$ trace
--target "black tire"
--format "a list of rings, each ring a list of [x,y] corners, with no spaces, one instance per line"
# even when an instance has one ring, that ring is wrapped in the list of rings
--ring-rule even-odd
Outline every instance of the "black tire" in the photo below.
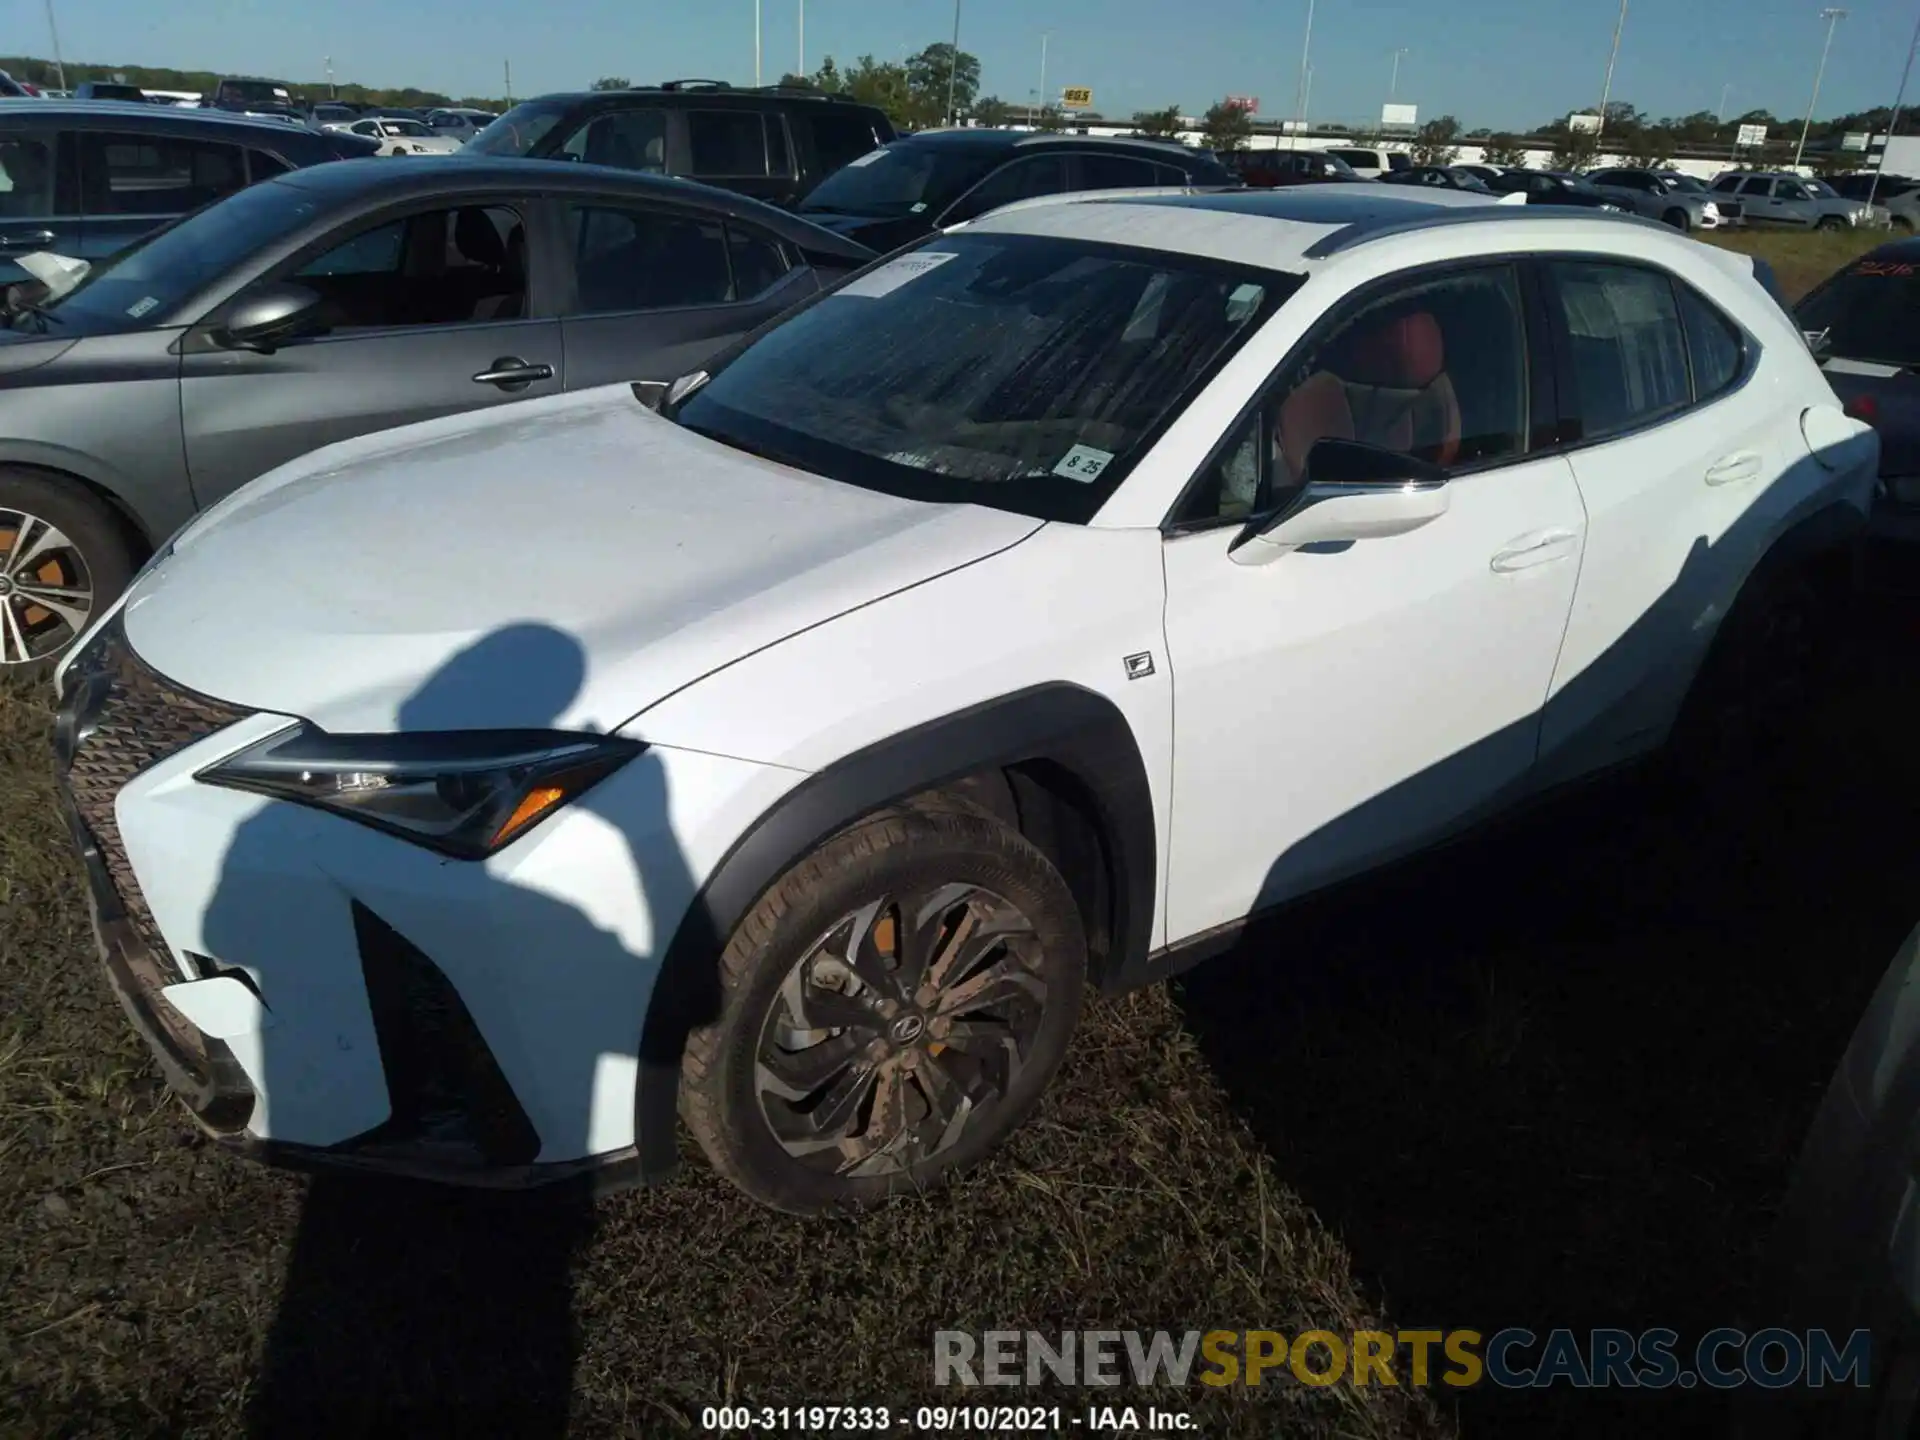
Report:
[[[1842,639],[1839,558],[1828,564],[1786,563],[1765,564],[1751,576],[1721,625],[1677,717],[1668,745],[1668,764],[1684,785],[1712,790],[1744,778],[1773,759],[1799,735],[1822,685],[1832,676]]]
[[[31,602],[30,595],[16,591],[15,548],[22,528],[31,528],[27,543],[44,536],[44,530],[25,526],[25,518],[58,532],[68,543],[41,553],[31,565],[34,585],[64,592],[83,589],[91,593],[84,614],[88,620],[118,599],[131,577],[134,561],[128,533],[111,511],[77,482],[26,468],[0,465],[0,592],[0,603],[13,612],[0,618],[0,675],[31,681],[47,676],[77,632],[67,619]],[[33,659],[17,658],[16,637],[26,638]]]
[[[1829,232],[1836,231],[1846,228],[1846,222],[1837,216],[1828,215],[1820,218],[1816,225],[1816,230]]]
[[[754,1200],[800,1215],[875,1203],[903,1191],[921,1191],[981,1159],[1028,1115],[1059,1066],[1078,1018],[1086,972],[1085,930],[1070,891],[1044,855],[1011,828],[956,801],[880,811],[825,842],[781,877],[742,921],[720,957],[721,1017],[689,1037],[683,1062],[681,1113],[715,1168]],[[889,897],[933,896],[917,913],[935,914],[941,894],[969,886],[966,904],[951,900],[936,924],[949,949],[934,948],[916,999],[901,1004],[898,976],[910,971],[908,907],[886,908]],[[1003,974],[1011,988],[1005,1028],[982,1007],[942,1009],[947,997],[985,982],[1000,994]],[[788,1138],[811,1156],[796,1156],[774,1127],[834,1126],[838,1115],[852,1116],[850,1138],[825,1143],[828,1128]],[[802,1094],[804,1079],[775,1094],[764,1058],[794,1074],[823,1070],[830,1077]],[[993,916],[1004,925],[1010,912],[1031,928],[994,939]],[[933,1103],[937,1088],[955,1111],[944,1122]],[[774,1051],[780,1037],[827,1037]],[[910,1012],[921,1017],[912,1036],[898,1035]],[[954,956],[942,978],[938,955]],[[1024,1053],[1005,1037],[1025,1035]],[[942,1130],[930,1149],[919,1137]],[[989,936],[970,959],[965,947]]]
[[[1662,217],[1663,222],[1672,227],[1685,232],[1691,230],[1691,222],[1688,214],[1683,208],[1675,207],[1665,212]]]
[[[1910,234],[1914,232],[1914,224],[1911,219],[1901,216],[1895,216],[1890,219],[1890,228],[1896,232]]]

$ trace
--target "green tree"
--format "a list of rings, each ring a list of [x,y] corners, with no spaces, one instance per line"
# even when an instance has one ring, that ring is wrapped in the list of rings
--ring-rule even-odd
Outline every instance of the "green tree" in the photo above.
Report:
[[[777,83],[780,87],[808,89],[814,88],[814,81],[809,77],[790,72],[784,72]]]
[[[1209,107],[1202,118],[1201,129],[1206,147],[1218,153],[1226,153],[1246,148],[1253,133],[1251,116],[1244,105],[1223,99]]]
[[[1618,147],[1628,165],[1645,169],[1660,169],[1671,163],[1678,143],[1675,133],[1664,125],[1638,126],[1625,137]]]
[[[1049,105],[1041,108],[1033,122],[1036,129],[1046,132],[1055,132],[1063,130],[1068,122],[1065,112],[1059,106]]]
[[[1526,151],[1516,137],[1506,133],[1492,133],[1483,142],[1483,163],[1511,168],[1525,168],[1527,161]]]
[[[843,92],[845,80],[831,55],[824,57],[820,68],[816,71],[811,80],[814,87],[828,94],[837,94]]]
[[[1462,128],[1457,118],[1451,115],[1442,115],[1426,122],[1417,129],[1411,151],[1413,160],[1419,165],[1449,165],[1459,156],[1458,142]]]
[[[855,100],[881,108],[897,126],[903,129],[921,128],[916,119],[916,107],[905,67],[895,63],[878,61],[870,53],[859,57],[846,72],[843,92]]]
[[[1013,119],[1013,107],[995,96],[984,96],[975,100],[970,109],[970,118],[983,126],[996,127],[1008,124]]]
[[[1132,118],[1135,133],[1143,137],[1162,138],[1176,138],[1183,127],[1178,105],[1171,105],[1159,110],[1135,112]]]
[[[633,84],[627,77],[611,76],[604,76],[594,81],[591,87],[592,91],[613,91],[631,89]]]
[[[979,89],[980,65],[977,57],[963,50],[957,52],[949,42],[935,42],[906,60],[905,73],[916,112],[924,126],[951,121],[968,112]],[[952,101],[951,114],[948,102],[950,80]]]

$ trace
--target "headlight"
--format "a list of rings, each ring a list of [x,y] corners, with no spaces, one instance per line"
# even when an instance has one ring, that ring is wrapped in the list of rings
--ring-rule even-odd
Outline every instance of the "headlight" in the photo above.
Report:
[[[489,731],[335,736],[302,722],[198,773],[199,781],[326,809],[461,859],[480,859],[494,852],[573,800],[645,748],[641,743],[614,737],[550,731]]]
[[[1708,201],[1703,204],[1703,216],[1716,219],[1720,218],[1720,212],[1716,202]]]
[[[1598,208],[1604,211],[1615,213],[1624,213],[1623,207],[1609,203],[1603,203]]]

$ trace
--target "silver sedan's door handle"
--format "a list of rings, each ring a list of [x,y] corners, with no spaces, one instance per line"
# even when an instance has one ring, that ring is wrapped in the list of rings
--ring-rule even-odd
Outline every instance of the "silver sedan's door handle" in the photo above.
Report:
[[[46,230],[17,234],[0,235],[0,249],[17,250],[34,249],[54,243],[57,237],[54,231]]]
[[[474,382],[494,385],[503,390],[522,389],[537,381],[551,380],[554,375],[553,366],[543,362],[528,362],[516,356],[497,357],[488,368],[471,376]]]

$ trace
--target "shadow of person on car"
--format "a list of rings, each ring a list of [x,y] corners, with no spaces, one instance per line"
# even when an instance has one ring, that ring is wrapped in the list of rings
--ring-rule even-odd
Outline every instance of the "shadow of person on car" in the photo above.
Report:
[[[673,838],[664,771],[643,751],[580,796],[533,852],[508,846],[484,862],[460,860],[304,805],[268,801],[236,831],[202,930],[217,963],[250,971],[265,1010],[251,1058],[245,1036],[233,1047],[263,1091],[251,1128],[277,1142],[491,1178],[559,1180],[519,1194],[320,1169],[308,1188],[245,1424],[253,1436],[380,1433],[561,1435],[567,1428],[575,1343],[570,1273],[594,1226],[590,1186],[601,1170],[567,1165],[630,1143],[643,1021],[660,951],[693,890]],[[489,633],[450,659],[396,709],[396,731],[441,734],[482,723],[494,730],[554,730],[581,693],[586,657],[575,638],[545,625],[520,624]]]

